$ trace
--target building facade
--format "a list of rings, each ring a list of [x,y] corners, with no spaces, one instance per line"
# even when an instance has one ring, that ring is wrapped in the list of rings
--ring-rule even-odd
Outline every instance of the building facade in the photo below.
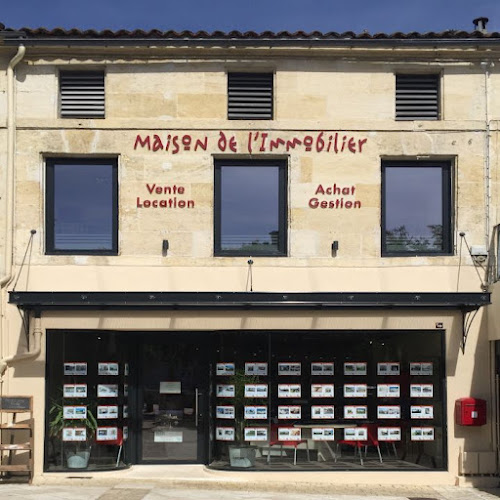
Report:
[[[500,337],[496,309],[500,91],[500,33],[487,33],[481,20],[476,31],[419,34],[255,33],[128,32],[30,29],[0,31],[0,112],[2,227],[1,371],[3,396],[30,395],[34,398],[34,477],[56,471],[101,470],[143,463],[200,463],[217,470],[323,470],[335,481],[341,471],[366,471],[366,482],[456,483],[497,476],[497,341]],[[26,460],[24,454],[5,454],[4,463]]]

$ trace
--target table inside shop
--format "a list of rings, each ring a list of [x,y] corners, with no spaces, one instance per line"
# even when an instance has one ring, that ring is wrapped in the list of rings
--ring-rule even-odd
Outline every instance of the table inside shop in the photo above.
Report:
[[[356,423],[328,423],[326,422],[318,423],[299,422],[292,425],[295,427],[303,429],[307,429],[322,428],[327,427],[335,429],[343,429],[353,427],[357,427]],[[334,461],[338,458],[335,452],[330,445],[330,441],[326,440],[315,441],[321,443],[325,446],[330,454]],[[327,461],[319,449],[318,451],[318,459],[321,457],[323,461]],[[335,442],[336,438],[332,441]]]

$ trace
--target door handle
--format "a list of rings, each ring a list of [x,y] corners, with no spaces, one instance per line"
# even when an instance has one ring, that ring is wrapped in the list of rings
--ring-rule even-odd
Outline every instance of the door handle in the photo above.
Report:
[[[199,423],[199,396],[203,395],[200,392],[197,387],[195,390],[195,427],[198,427]]]

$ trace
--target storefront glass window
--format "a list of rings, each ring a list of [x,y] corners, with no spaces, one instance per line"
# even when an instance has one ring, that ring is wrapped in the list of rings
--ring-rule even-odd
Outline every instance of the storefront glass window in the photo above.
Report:
[[[444,372],[441,335],[434,332],[272,332],[266,334],[230,332],[221,335],[216,369],[214,438],[216,444],[211,466],[217,468],[263,470],[338,470],[379,469],[404,470],[443,469],[445,465],[444,406]]]
[[[128,452],[129,420],[132,410],[129,405],[130,379],[131,370],[135,369],[128,361],[128,348],[126,336],[113,332],[51,332],[48,336],[46,440],[45,457],[45,469],[51,471],[82,469],[96,470],[123,467],[129,462]]]
[[[446,439],[444,341],[442,331],[314,331],[133,332],[81,331],[48,331],[45,470],[110,469],[133,463],[203,463],[215,468],[231,470],[418,470],[446,468]]]

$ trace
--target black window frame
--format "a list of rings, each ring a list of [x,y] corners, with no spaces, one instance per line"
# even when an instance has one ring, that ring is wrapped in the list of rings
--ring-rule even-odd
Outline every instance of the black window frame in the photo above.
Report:
[[[227,73],[227,116],[228,120],[233,120],[237,121],[246,120],[274,120],[274,79],[274,73],[270,71],[253,71],[251,72],[231,71]],[[250,104],[242,105],[247,109],[241,114],[247,115],[239,117],[231,116],[231,100],[233,96],[231,94],[231,88],[236,82],[232,81],[232,78],[238,79],[242,79],[256,77],[257,79],[262,76],[266,76],[270,78],[270,116],[260,116],[255,112]],[[257,93],[260,90],[257,86],[253,91]],[[251,95],[252,91],[246,90],[248,94]]]
[[[452,233],[454,221],[453,200],[453,177],[452,162],[440,160],[436,161],[414,161],[406,160],[402,161],[388,160],[383,160],[382,165],[381,194],[381,253],[382,257],[434,256],[450,256],[454,254]],[[386,198],[386,167],[399,167],[403,168],[408,167],[417,168],[440,167],[442,178],[442,208],[441,213],[443,224],[442,239],[443,237],[442,250],[438,251],[388,251],[386,241],[386,211],[387,207]]]
[[[226,159],[215,161],[214,170],[214,257],[232,256],[253,257],[288,257],[288,233],[287,229],[288,225],[288,162],[282,159],[258,160],[231,160]],[[278,251],[266,253],[264,252],[253,252],[238,250],[223,250],[221,247],[221,217],[222,213],[221,202],[221,167],[234,167],[242,166],[259,168],[273,166],[279,168],[278,208],[279,212],[278,231]]]
[[[45,159],[46,170],[45,217],[45,230],[46,234],[45,251],[45,255],[118,255],[118,162],[117,158],[103,157],[81,158],[56,157]],[[85,165],[108,164],[112,167],[112,180],[113,184],[112,191],[112,248],[104,250],[100,249],[93,250],[89,249],[57,249],[55,246],[55,227],[54,223],[55,183],[54,168],[57,164]]]

